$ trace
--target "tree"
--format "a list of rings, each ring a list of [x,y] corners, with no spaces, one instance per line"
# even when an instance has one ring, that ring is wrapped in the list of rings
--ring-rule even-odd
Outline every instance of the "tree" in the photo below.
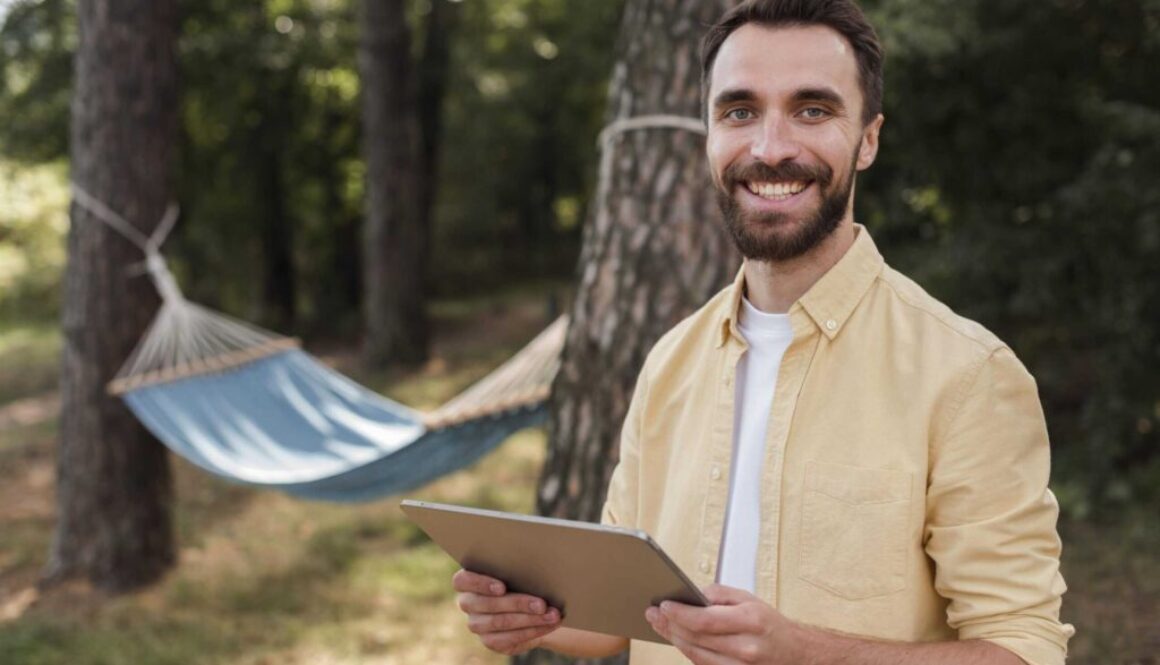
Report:
[[[451,51],[450,41],[458,20],[458,7],[449,0],[435,0],[431,5],[424,27],[422,56],[418,62],[418,80],[416,106],[420,139],[418,155],[419,172],[417,222],[426,234],[425,247],[429,246],[431,235],[429,230],[433,224],[435,196],[437,189],[439,149],[443,131],[443,118],[442,109],[446,88]]]
[[[359,66],[362,88],[364,147],[367,164],[367,212],[363,234],[364,304],[365,327],[364,356],[373,364],[392,362],[412,364],[424,361],[428,354],[428,324],[424,299],[429,235],[419,219],[420,195],[417,178],[419,171],[418,132],[411,67],[411,37],[403,0],[363,0]]]
[[[599,518],[607,484],[617,459],[619,435],[635,381],[648,351],[662,334],[704,302],[731,278],[740,262],[721,224],[700,135],[686,130],[651,128],[623,133],[605,145],[604,169],[585,233],[579,264],[579,285],[559,372],[553,386],[549,430],[550,448],[538,489],[537,508],[540,514],[593,521]],[[626,4],[611,84],[607,118],[611,122],[660,113],[695,118],[700,114],[699,43],[703,30],[729,6],[725,0],[631,0]],[[536,651],[517,660],[523,663],[562,662],[558,657]]]
[[[86,576],[97,587],[113,591],[128,590],[154,581],[175,561],[170,511],[171,482],[166,449],[156,442],[120,402],[106,393],[106,386],[142,334],[159,302],[148,280],[128,275],[126,268],[142,259],[140,251],[81,207],[73,205],[63,307],[62,414],[57,474],[58,520],[46,575],[48,582]],[[75,62],[75,97],[72,105],[71,160],[73,181],[125,217],[146,236],[161,217],[172,195],[171,168],[177,119],[177,70],[173,48],[178,17],[175,0],[82,1],[77,4],[79,41]]]

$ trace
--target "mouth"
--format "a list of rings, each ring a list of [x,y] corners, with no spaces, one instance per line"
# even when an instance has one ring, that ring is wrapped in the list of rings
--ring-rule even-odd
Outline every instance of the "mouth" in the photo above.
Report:
[[[813,180],[773,181],[745,181],[741,183],[750,193],[765,200],[778,202],[787,200],[799,194],[810,186]]]

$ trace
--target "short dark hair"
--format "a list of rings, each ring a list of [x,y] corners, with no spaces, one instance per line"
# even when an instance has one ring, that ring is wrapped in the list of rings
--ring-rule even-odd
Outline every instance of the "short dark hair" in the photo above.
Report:
[[[708,98],[712,68],[719,50],[728,36],[748,22],[770,27],[783,27],[821,25],[831,28],[843,36],[853,47],[858,67],[859,82],[863,98],[862,124],[868,124],[881,112],[883,92],[883,50],[876,32],[854,0],[746,0],[729,11],[705,34],[702,43],[702,87],[703,109],[708,119]]]

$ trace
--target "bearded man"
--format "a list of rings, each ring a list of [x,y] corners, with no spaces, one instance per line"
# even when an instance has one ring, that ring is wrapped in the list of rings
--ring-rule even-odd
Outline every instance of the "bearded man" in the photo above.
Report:
[[[703,52],[707,153],[728,229],[746,260],[734,283],[663,337],[651,352],[637,381],[604,511],[604,522],[646,530],[704,590],[712,605],[703,609],[667,601],[645,612],[650,624],[674,646],[633,642],[631,663],[901,664],[1063,664],[1072,627],[1060,623],[1058,505],[1048,489],[1049,443],[1034,381],[1005,344],[979,325],[960,317],[885,264],[868,233],[852,219],[856,174],[874,163],[882,124],[882,52],[875,32],[852,0],[750,0],[727,13],[706,35]],[[628,647],[626,639],[558,627],[561,614],[538,598],[507,592],[501,581],[461,570],[453,581],[470,627],[489,648],[508,654],[540,646],[583,657],[609,655]]]

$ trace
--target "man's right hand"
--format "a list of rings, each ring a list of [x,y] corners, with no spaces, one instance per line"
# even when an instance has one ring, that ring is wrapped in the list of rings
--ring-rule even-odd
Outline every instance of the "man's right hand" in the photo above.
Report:
[[[452,577],[453,587],[457,593],[457,605],[467,616],[467,628],[479,636],[482,643],[491,650],[507,655],[520,654],[539,646],[545,637],[559,627],[561,617],[558,609],[549,607],[544,599],[524,594],[508,593],[505,584],[500,580],[465,570],[460,570]]]

